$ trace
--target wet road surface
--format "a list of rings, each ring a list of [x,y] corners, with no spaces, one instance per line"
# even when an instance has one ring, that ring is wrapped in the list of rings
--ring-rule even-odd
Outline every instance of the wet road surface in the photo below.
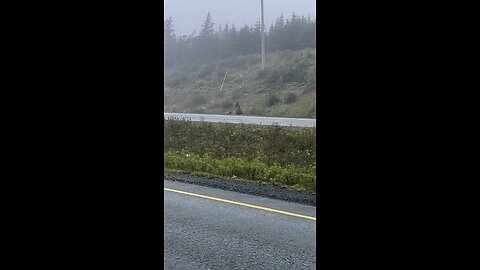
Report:
[[[164,269],[315,269],[316,257],[316,208],[311,206],[206,187],[183,183],[168,181],[164,181]]]

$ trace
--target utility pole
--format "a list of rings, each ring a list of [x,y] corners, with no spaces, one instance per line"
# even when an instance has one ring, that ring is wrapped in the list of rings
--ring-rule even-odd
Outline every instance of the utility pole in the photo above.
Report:
[[[261,35],[262,57],[262,70],[264,70],[265,64],[265,30],[264,17],[263,0],[261,0],[261,27],[262,31]]]

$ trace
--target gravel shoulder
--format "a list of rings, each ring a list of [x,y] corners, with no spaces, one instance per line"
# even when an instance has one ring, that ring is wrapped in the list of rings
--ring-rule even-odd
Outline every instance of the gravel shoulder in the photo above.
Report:
[[[316,206],[316,194],[311,192],[290,190],[270,184],[266,184],[244,181],[200,176],[178,173],[164,172],[164,179],[167,180],[203,186],[236,192],[246,194],[281,200],[312,206]]]

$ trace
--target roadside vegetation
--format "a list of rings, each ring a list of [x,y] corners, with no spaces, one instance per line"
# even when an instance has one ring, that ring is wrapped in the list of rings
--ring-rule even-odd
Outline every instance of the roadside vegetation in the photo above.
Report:
[[[234,104],[238,101],[245,115],[311,118],[316,118],[315,104],[316,94],[316,50],[310,48],[299,51],[283,51],[267,54],[265,70],[261,71],[261,55],[257,54],[241,56],[189,65],[188,67],[181,66],[165,71],[164,82],[164,112],[194,113],[227,114],[234,110]]]
[[[316,184],[316,128],[308,128],[250,125],[239,125],[235,124],[196,122],[180,120],[164,120],[164,168],[168,171],[175,171],[227,178],[269,183],[293,189],[311,191],[315,192]]]

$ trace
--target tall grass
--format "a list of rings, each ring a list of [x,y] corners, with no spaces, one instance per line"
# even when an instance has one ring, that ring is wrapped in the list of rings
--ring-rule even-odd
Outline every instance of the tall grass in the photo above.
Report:
[[[164,153],[165,161],[164,168],[189,172],[198,172],[218,176],[243,178],[249,180],[272,183],[284,186],[314,191],[316,179],[315,175],[316,167],[316,139],[315,128],[305,128],[251,125],[241,125],[222,123],[195,122],[179,120],[164,120]]]

